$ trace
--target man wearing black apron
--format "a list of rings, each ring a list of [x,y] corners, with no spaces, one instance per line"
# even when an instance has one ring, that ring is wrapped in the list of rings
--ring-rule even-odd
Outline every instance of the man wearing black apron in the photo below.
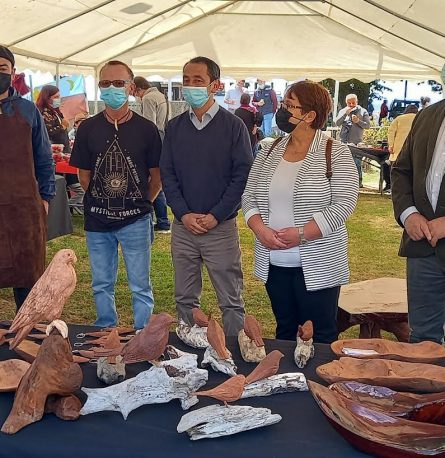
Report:
[[[46,218],[49,202],[55,194],[55,186],[54,169],[49,139],[42,117],[33,103],[21,98],[11,86],[14,70],[15,60],[13,55],[6,47],[0,46],[0,288],[13,288],[17,309],[21,306],[30,290],[43,272],[45,267],[46,227]]]

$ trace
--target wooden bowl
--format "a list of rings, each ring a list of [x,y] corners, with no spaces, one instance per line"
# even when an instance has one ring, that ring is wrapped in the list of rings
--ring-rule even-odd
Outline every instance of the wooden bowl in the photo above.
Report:
[[[414,344],[375,338],[376,339],[347,339],[335,341],[330,345],[333,352],[340,357],[348,356],[356,358],[375,359],[373,358],[399,360],[399,361],[433,363],[441,359],[445,360],[445,347],[439,344],[427,341]],[[357,350],[353,353],[345,353],[345,349]],[[360,350],[364,350],[362,355]]]
[[[357,382],[337,382],[328,387],[335,392],[351,400],[359,403],[374,410],[382,411],[390,415],[404,418],[415,421],[445,425],[445,392],[424,394],[407,393],[395,391],[385,387],[376,386],[364,384]]]
[[[316,371],[319,376],[329,383],[333,383],[341,381],[355,381],[372,385],[384,386],[399,391],[439,392],[445,391],[445,367],[421,363],[411,363],[398,361],[378,359],[358,359],[346,357],[317,367]]]
[[[31,365],[28,362],[16,359],[8,359],[10,360],[0,361],[0,392],[15,391],[17,388],[23,376]]]
[[[307,381],[310,391],[321,410],[335,429],[349,442],[358,449],[373,456],[392,458],[436,457],[445,458],[445,426],[416,422],[399,418],[374,410],[362,405],[312,381]]]

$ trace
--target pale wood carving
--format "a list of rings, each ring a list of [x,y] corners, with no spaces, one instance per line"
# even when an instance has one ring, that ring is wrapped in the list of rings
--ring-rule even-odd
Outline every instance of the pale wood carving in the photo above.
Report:
[[[230,376],[235,376],[237,372],[237,367],[232,357],[230,352],[226,349],[227,353],[229,357],[225,359],[221,359],[217,352],[212,346],[208,346],[205,351],[201,365],[204,368],[210,365],[215,371],[224,373]]]
[[[307,391],[308,389],[304,374],[296,372],[297,373],[288,373],[273,375],[258,381],[244,386],[244,390],[240,398],[259,397],[297,391]]]
[[[13,349],[28,335],[35,325],[42,321],[46,321],[51,322],[60,318],[65,304],[68,299],[74,291],[76,284],[76,274],[73,265],[77,260],[76,256],[73,250],[67,249],[62,249],[56,253],[53,259],[43,274],[36,283],[18,312],[10,327],[9,332],[14,332],[17,334],[10,343],[10,349]]]
[[[281,416],[277,414],[272,414],[270,410],[265,408],[255,408],[247,406],[229,406],[211,405],[185,414],[181,419],[177,427],[178,433],[187,432],[191,440],[195,440],[225,436],[235,434],[244,431],[274,424],[281,421]]]
[[[240,349],[241,355],[244,361],[249,362],[259,362],[266,357],[266,351],[264,346],[258,347],[252,339],[246,335],[245,330],[241,329],[238,335],[238,341]]]
[[[29,424],[40,420],[43,416],[47,397],[52,394],[67,396],[79,389],[83,378],[82,370],[78,364],[74,363],[69,342],[60,335],[57,330],[53,330],[51,335],[43,341],[36,358],[27,372],[23,377],[17,390],[12,409],[1,430],[3,433],[13,434]]]
[[[81,416],[100,411],[120,411],[125,420],[130,412],[142,405],[149,404],[166,403],[173,399],[179,399],[184,410],[189,408],[199,401],[193,393],[208,382],[208,372],[197,367],[197,355],[186,353],[169,346],[166,351],[173,359],[161,362],[147,370],[140,373],[135,377],[118,384],[103,388],[94,389],[88,388],[81,389],[89,396],[81,411]]]
[[[176,328],[176,333],[179,338],[187,345],[193,348],[206,349],[209,345],[207,337],[207,327],[201,327],[195,324],[195,325],[191,327],[186,323],[180,319],[178,326]]]

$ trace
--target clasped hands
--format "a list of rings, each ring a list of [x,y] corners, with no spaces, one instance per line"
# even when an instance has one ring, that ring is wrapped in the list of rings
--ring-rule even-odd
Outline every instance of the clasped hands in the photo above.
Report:
[[[277,231],[268,227],[264,225],[256,231],[256,235],[261,244],[266,248],[273,250],[288,249],[300,245],[300,237],[297,228],[293,227],[285,228]]]
[[[436,247],[438,240],[445,237],[445,217],[441,217],[428,221],[424,216],[419,213],[414,213],[409,215],[404,224],[406,230],[410,238],[414,241],[418,241],[426,238],[432,247]]]
[[[196,235],[204,234],[218,225],[217,219],[211,214],[205,214],[189,213],[182,216],[181,220],[185,227],[191,232]]]

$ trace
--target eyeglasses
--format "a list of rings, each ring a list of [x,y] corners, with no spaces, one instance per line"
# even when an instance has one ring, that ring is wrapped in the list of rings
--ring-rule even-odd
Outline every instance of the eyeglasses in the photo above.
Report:
[[[285,108],[286,109],[290,109],[288,108],[295,109],[303,109],[303,107],[301,106],[293,105],[283,102],[281,102],[281,106]]]
[[[121,88],[125,86],[125,84],[131,83],[131,81],[129,80],[100,80],[98,84],[99,87],[102,88],[108,88],[112,85],[116,88]]]

